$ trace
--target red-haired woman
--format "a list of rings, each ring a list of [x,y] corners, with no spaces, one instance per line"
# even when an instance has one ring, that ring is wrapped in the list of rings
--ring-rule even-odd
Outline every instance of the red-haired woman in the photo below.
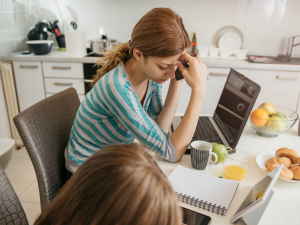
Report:
[[[79,109],[72,128],[70,138],[65,151],[66,167],[70,174],[74,173],[81,164],[90,156],[103,147],[113,144],[120,144],[131,143],[135,138],[152,150],[158,153],[165,159],[172,162],[180,161],[194,133],[206,91],[206,78],[207,68],[202,62],[185,53],[190,44],[189,38],[180,17],[169,8],[155,8],[142,17],[134,28],[129,42],[120,44],[110,51],[96,63],[103,67],[97,71],[97,75],[93,83],[93,88],[86,96]],[[181,122],[175,131],[170,136],[168,134],[177,106],[183,80],[176,81],[175,72],[178,66],[181,71],[185,80],[192,90],[188,106]],[[163,106],[161,94],[161,85],[169,79],[171,79],[167,96]],[[189,70],[182,65],[181,60],[189,64]]]

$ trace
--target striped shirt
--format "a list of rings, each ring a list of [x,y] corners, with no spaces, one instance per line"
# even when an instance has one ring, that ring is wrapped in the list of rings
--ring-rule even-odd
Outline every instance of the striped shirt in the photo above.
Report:
[[[152,150],[160,154],[165,159],[172,162],[176,162],[177,157],[175,148],[172,140],[170,136],[162,130],[156,122],[158,116],[162,108],[162,104],[161,85],[149,80],[146,96],[142,106],[130,82],[129,77],[126,73],[123,63],[120,63],[117,67],[106,74],[96,83],[91,91],[86,96],[79,108],[71,130],[70,137],[65,152],[66,167],[70,172],[74,173],[81,164],[90,156],[104,147],[113,144],[121,144],[132,143],[135,138]]]

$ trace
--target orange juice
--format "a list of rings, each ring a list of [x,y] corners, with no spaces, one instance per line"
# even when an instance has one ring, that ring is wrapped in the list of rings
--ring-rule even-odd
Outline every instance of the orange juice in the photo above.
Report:
[[[238,181],[242,180],[246,177],[247,173],[246,169],[240,166],[234,165],[227,165],[226,167],[225,165],[224,171],[225,177],[229,179],[238,180]]]

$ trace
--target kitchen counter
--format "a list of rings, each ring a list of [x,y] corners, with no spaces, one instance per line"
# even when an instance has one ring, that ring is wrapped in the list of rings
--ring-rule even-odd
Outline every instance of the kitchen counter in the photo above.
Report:
[[[201,58],[197,58],[205,63],[207,67],[220,68],[248,69],[253,70],[270,70],[287,71],[291,71],[300,72],[300,65],[273,64],[254,63],[250,63],[246,60],[242,59],[217,59]],[[100,58],[94,57],[69,57],[65,51],[60,51],[56,49],[52,49],[50,53],[46,55],[37,55],[31,54],[25,55],[18,53],[3,56],[1,61],[25,61],[46,62],[73,62],[90,63],[94,63]]]

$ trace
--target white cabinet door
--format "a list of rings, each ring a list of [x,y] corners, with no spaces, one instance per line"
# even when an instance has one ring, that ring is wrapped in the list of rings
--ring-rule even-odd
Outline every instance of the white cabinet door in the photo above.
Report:
[[[269,102],[273,104],[276,109],[276,105],[285,107],[295,111],[297,110],[298,101],[300,88],[300,73],[298,72],[273,71],[254,70],[249,70],[249,78],[261,86],[261,90],[256,101],[257,104],[260,104],[264,102]]]
[[[32,62],[14,61],[13,64],[15,78],[18,98],[20,111],[24,110],[45,98],[45,94],[44,87],[42,69],[41,62]]]
[[[230,70],[229,68],[208,68],[207,72],[207,76],[209,79],[206,83],[207,87],[206,88],[206,94],[201,111],[201,114],[207,114],[212,115],[216,107],[223,89],[226,81],[229,74]],[[188,106],[191,94],[191,89],[184,80],[183,84],[178,104],[177,108],[176,113],[185,113],[187,106]],[[168,90],[169,85],[169,81],[162,85],[162,94],[163,100],[165,100]],[[245,76],[248,76],[248,70],[242,69],[235,69],[239,72]]]

